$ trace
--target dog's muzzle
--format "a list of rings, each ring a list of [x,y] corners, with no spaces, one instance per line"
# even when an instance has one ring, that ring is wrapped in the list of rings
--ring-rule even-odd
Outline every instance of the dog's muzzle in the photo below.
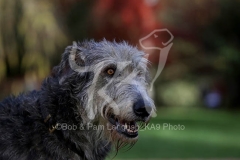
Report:
[[[122,117],[118,115],[114,115],[113,113],[109,114],[108,119],[109,122],[114,126],[114,130],[115,130],[120,134],[122,134],[129,138],[136,138],[138,135],[138,131],[140,127],[138,122],[147,123],[150,118],[151,113],[152,109],[151,105],[145,100],[140,96],[139,96],[132,105],[133,113],[135,116],[136,117],[131,120],[127,120]]]

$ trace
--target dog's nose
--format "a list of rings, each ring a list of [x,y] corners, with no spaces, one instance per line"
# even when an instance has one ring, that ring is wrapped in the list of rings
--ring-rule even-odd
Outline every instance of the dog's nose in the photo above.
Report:
[[[142,118],[145,118],[149,116],[151,111],[151,107],[150,107],[144,103],[143,99],[139,99],[134,103],[133,107],[134,113],[138,116]]]

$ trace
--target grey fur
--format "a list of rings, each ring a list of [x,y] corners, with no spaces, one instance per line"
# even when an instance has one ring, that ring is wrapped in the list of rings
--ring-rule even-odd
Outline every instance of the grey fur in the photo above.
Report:
[[[6,100],[0,104],[2,108],[0,111],[2,117],[8,112],[9,107],[16,103],[25,106],[18,109],[20,118],[25,116],[20,114],[28,110],[31,124],[38,127],[32,128],[23,124],[19,124],[19,128],[24,127],[28,130],[32,131],[28,134],[20,132],[16,133],[23,137],[28,141],[29,136],[35,137],[33,145],[28,148],[24,144],[12,145],[11,149],[6,147],[8,143],[16,144],[11,137],[11,130],[4,132],[8,126],[3,123],[0,126],[0,158],[8,155],[9,159],[21,158],[26,159],[30,158],[35,159],[87,159],[89,160],[104,159],[114,146],[117,152],[122,147],[135,144],[138,138],[136,131],[136,126],[131,130],[115,130],[114,127],[122,126],[126,123],[128,127],[139,120],[139,124],[144,124],[148,122],[151,116],[155,111],[155,107],[153,102],[148,93],[148,89],[150,82],[147,66],[148,61],[144,57],[144,53],[129,45],[125,42],[119,43],[104,40],[100,42],[88,41],[68,46],[63,54],[61,63],[53,69],[52,75],[45,80],[40,91],[35,91],[26,95],[22,95],[14,99]],[[45,125],[47,124],[51,130],[53,125],[57,129],[50,134]],[[114,75],[107,74],[107,69],[111,68],[115,71]],[[44,123],[43,121],[49,113],[52,117]],[[77,126],[75,129],[63,128],[63,124],[71,127]],[[89,126],[103,126],[97,129]],[[15,121],[11,121],[12,125],[14,126]],[[0,121],[5,119],[0,117]],[[20,148],[25,148],[24,152]],[[110,123],[114,118],[114,122]],[[4,137],[10,137],[9,139]]]

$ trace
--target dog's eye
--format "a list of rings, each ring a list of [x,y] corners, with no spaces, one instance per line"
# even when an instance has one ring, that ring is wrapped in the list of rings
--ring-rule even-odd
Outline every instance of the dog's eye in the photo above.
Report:
[[[114,69],[110,68],[111,69],[107,69],[107,74],[109,75],[113,75],[115,73]]]
[[[142,72],[138,72],[137,75],[137,76],[141,76],[142,74]]]
[[[143,76],[144,74],[144,72],[142,71],[138,71],[137,74],[137,76]]]

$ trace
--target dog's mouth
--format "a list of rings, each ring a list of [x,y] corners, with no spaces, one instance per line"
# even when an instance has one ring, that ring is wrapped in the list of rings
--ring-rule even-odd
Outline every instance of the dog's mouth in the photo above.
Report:
[[[124,134],[123,135],[129,138],[134,138],[138,136],[138,126],[136,122],[137,121],[129,121],[123,120],[119,118],[113,114],[112,114],[108,117],[108,121],[112,124],[112,128],[110,129],[115,130],[120,134]]]

